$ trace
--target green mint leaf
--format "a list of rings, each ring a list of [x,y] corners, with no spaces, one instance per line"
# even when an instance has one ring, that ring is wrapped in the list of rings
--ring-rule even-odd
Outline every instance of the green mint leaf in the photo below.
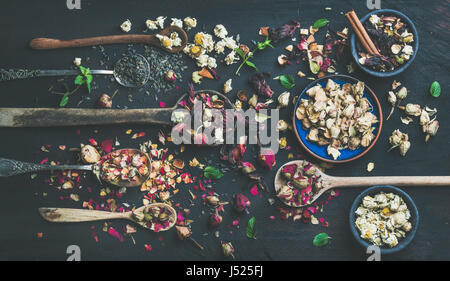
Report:
[[[282,75],[278,77],[280,78],[279,79],[281,84],[284,88],[289,89],[293,88],[295,85],[295,81],[293,77],[289,75]]]
[[[87,81],[85,80],[83,75],[77,75],[74,81],[75,86],[76,85],[81,85],[85,83]]]
[[[266,44],[272,48],[274,48],[274,46],[269,43],[268,44]]]
[[[246,233],[247,237],[252,239],[256,239],[256,221],[255,217],[253,217],[249,219],[246,229]]]
[[[330,238],[327,233],[320,233],[315,236],[313,240],[313,245],[317,247],[322,247],[328,244]]]
[[[210,179],[215,179],[215,180],[219,179],[224,175],[217,168],[210,166],[209,166],[204,169],[204,173],[203,174],[205,178]]]
[[[247,60],[246,63],[247,65],[257,70],[257,68],[255,64]]]
[[[329,22],[330,21],[325,18],[320,18],[322,19],[319,19],[314,23],[313,28],[316,29],[326,26]]]
[[[239,48],[235,48],[234,51],[243,59],[245,59],[245,55],[243,51]]]
[[[431,84],[430,89],[430,94],[434,97],[436,98],[440,96],[441,92],[441,88],[439,82],[435,81]]]
[[[69,96],[68,95],[64,95],[61,100],[59,104],[60,107],[65,107],[67,104],[69,100]]]
[[[265,46],[264,42],[258,42],[257,45],[258,50],[262,50],[265,49],[266,45]]]

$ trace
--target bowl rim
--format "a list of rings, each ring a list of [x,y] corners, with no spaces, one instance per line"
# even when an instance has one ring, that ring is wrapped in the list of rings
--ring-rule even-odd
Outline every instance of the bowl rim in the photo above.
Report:
[[[374,139],[371,143],[365,150],[353,157],[348,159],[340,160],[327,159],[318,155],[309,149],[305,143],[301,139],[298,133],[295,122],[296,120],[296,111],[298,107],[298,103],[301,98],[306,92],[310,88],[315,85],[323,81],[323,80],[340,78],[346,80],[351,80],[352,83],[356,83],[362,81],[358,79],[351,76],[338,74],[329,75],[315,80],[306,86],[303,90],[298,97],[294,107],[292,118],[292,122],[293,130],[298,141],[305,150],[310,154],[316,158],[322,161],[335,164],[342,163],[346,163],[357,159],[361,157],[371,150],[377,141],[381,133],[382,128],[383,124],[383,115],[381,105],[376,95],[370,87],[364,82],[365,88],[372,97],[379,112],[379,123],[377,132]]]
[[[410,26],[412,30],[410,30],[414,35],[415,39],[414,52],[411,58],[405,64],[398,68],[393,71],[385,72],[381,72],[372,70],[364,66],[359,63],[359,57],[356,51],[356,36],[353,32],[350,39],[351,48],[351,52],[356,64],[365,72],[374,76],[381,77],[389,77],[394,76],[402,72],[409,67],[414,60],[419,49],[419,38],[417,30],[414,24],[410,18],[401,12],[396,10],[390,9],[378,9],[380,10],[375,10],[366,14],[363,18],[359,19],[362,24],[373,14],[386,13],[391,13],[396,15],[404,19]]]
[[[369,243],[365,240],[360,237],[359,232],[356,228],[354,224],[356,219],[355,212],[358,207],[362,201],[363,197],[370,193],[379,192],[383,191],[386,192],[388,191],[400,195],[405,202],[407,204],[412,217],[414,217],[415,221],[413,227],[407,236],[403,240],[399,241],[398,245],[392,248],[384,248],[380,247],[380,254],[391,254],[396,253],[402,250],[408,246],[414,238],[418,228],[419,224],[419,213],[416,205],[412,198],[406,192],[399,188],[395,186],[387,185],[376,185],[378,186],[373,186],[366,189],[357,196],[354,200],[350,209],[349,218],[349,225],[353,236],[360,246],[366,249],[374,244]]]

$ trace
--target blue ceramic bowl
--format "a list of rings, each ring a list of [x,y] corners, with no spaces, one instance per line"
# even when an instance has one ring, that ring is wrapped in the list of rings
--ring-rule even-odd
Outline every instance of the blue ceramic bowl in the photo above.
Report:
[[[366,15],[360,20],[363,25],[365,21],[369,19],[370,16],[374,14],[380,15],[395,15],[403,19],[404,22],[408,24],[408,31],[413,33],[415,43],[413,47],[414,53],[406,63],[392,71],[388,72],[380,72],[372,70],[364,66],[359,63],[359,57],[357,53],[356,46],[356,35],[353,33],[351,37],[351,51],[353,56],[356,63],[362,70],[371,75],[379,77],[390,77],[398,74],[402,72],[412,63],[415,58],[419,48],[419,39],[417,30],[415,26],[411,20],[407,16],[400,12],[395,10],[387,9],[381,9],[379,10],[375,10],[371,12]]]
[[[410,221],[412,225],[412,229],[407,234],[405,238],[399,239],[398,245],[392,248],[380,247],[381,254],[390,254],[398,252],[402,250],[410,244],[414,237],[417,231],[419,223],[419,214],[416,206],[414,202],[410,196],[404,191],[397,187],[386,185],[381,185],[379,186],[374,186],[367,189],[357,196],[352,205],[350,210],[349,219],[350,228],[353,235],[358,243],[365,249],[372,245],[365,240],[360,237],[360,234],[356,227],[354,223],[356,220],[355,210],[361,205],[362,200],[366,195],[373,196],[381,192],[389,193],[393,193],[399,195],[403,199],[407,206],[410,212],[411,216]]]
[[[381,131],[383,123],[383,118],[381,106],[374,92],[365,84],[365,90],[363,96],[367,98],[373,109],[371,112],[376,115],[379,123],[373,124],[375,137],[369,146],[365,148],[361,147],[355,150],[346,149],[340,150],[341,154],[336,161],[329,155],[328,155],[326,150],[327,146],[320,146],[316,143],[310,141],[305,138],[309,132],[309,129],[304,129],[300,120],[296,119],[296,111],[300,103],[300,99],[308,99],[307,90],[319,84],[324,88],[329,78],[331,79],[336,83],[342,86],[343,84],[348,83],[354,84],[360,81],[355,78],[344,75],[330,75],[316,80],[307,86],[302,92],[298,98],[294,108],[293,121],[293,128],[298,140],[305,150],[315,157],[323,161],[331,163],[345,163],[357,159],[367,153],[377,141]]]

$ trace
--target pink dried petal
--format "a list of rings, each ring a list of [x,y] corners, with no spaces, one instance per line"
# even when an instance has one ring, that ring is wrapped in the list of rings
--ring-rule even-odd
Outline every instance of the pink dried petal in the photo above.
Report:
[[[250,189],[250,193],[254,196],[256,196],[258,194],[258,190],[257,185],[252,185],[254,186]]]
[[[112,236],[116,238],[121,242],[125,241],[124,240],[122,235],[120,235],[120,233],[112,227],[111,226],[108,230],[108,234],[110,234]]]

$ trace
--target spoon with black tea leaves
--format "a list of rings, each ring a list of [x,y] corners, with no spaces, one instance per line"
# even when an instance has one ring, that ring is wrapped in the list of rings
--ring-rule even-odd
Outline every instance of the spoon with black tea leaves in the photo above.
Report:
[[[328,175],[320,170],[318,167],[304,160],[295,160],[287,163],[280,167],[275,175],[274,186],[277,197],[285,204],[292,207],[302,207],[307,206],[313,203],[324,193],[334,188],[355,187],[364,187],[378,185],[387,185],[402,186],[406,187],[411,186],[446,186],[450,185],[450,176],[380,176],[358,177],[337,177]],[[299,200],[291,201],[285,200],[280,194],[280,189],[288,183],[282,174],[285,166],[293,164],[301,165],[304,168],[305,163],[321,183],[321,188],[317,190],[312,189],[311,197],[305,202]],[[296,196],[300,195],[302,189],[300,189]]]
[[[105,220],[118,219],[122,219],[129,220],[145,228],[155,231],[155,227],[156,223],[161,223],[163,227],[157,229],[157,231],[166,231],[172,228],[175,224],[177,220],[177,211],[171,206],[164,203],[152,203],[127,212],[112,212],[95,210],[64,208],[54,208],[42,207],[38,209],[41,216],[46,220],[50,222],[64,223],[69,222],[81,222]],[[155,216],[155,208],[158,212],[158,216]]]
[[[113,75],[116,81],[121,85],[127,87],[140,87],[146,84],[150,75],[150,64],[144,56],[137,54],[125,56],[116,62],[113,70],[90,70],[90,74],[97,75]],[[75,76],[81,74],[80,70],[41,70],[19,69],[0,69],[0,82],[13,80],[49,76]]]
[[[42,171],[81,170],[91,171],[100,179],[113,185],[123,187],[134,187],[142,185],[149,177],[152,169],[151,160],[148,155],[137,149],[124,148],[113,151],[102,157],[99,162],[94,164],[82,165],[53,165],[29,163],[10,159],[0,158],[0,177],[7,177],[26,173]],[[138,155],[139,159],[137,158],[134,166],[136,171],[134,176],[130,179],[125,175],[123,179],[120,175],[112,177],[110,168],[114,169],[115,160],[122,155]],[[132,167],[132,162],[128,163],[128,167]],[[138,168],[142,166],[141,171]],[[117,168],[121,168],[119,164]]]

